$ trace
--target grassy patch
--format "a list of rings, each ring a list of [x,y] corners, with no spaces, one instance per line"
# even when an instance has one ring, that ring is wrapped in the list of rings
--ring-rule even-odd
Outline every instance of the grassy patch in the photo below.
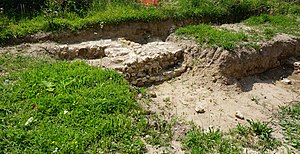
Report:
[[[0,151],[7,153],[50,153],[55,152],[66,153],[70,152],[79,153],[83,153],[87,152],[92,153],[101,152],[140,153],[146,151],[145,144],[142,139],[147,135],[157,141],[147,141],[151,144],[167,144],[169,139],[172,135],[169,129],[172,126],[165,121],[153,120],[159,124],[155,125],[150,124],[146,115],[139,105],[135,100],[135,90],[130,87],[125,79],[119,74],[111,70],[103,70],[89,66],[82,62],[73,62],[73,63],[20,56],[5,54],[0,57],[0,67],[2,72],[8,72],[10,75],[0,75],[0,89],[1,93],[0,102]]]
[[[182,139],[183,145],[183,146],[186,150],[190,150],[190,152],[194,154],[203,153],[239,153],[240,151],[239,147],[236,144],[233,139],[226,138],[224,133],[219,130],[215,130],[209,129],[208,133],[201,129],[194,127],[192,130],[188,131],[187,136]]]
[[[242,125],[238,124],[236,128],[231,130],[231,135],[233,135],[234,136],[236,141],[241,143],[242,146],[258,150],[262,152],[266,151],[268,149],[273,149],[280,145],[280,142],[271,137],[271,133],[273,132],[272,128],[269,127],[267,123],[257,121],[249,120],[248,121],[249,125]]]
[[[300,36],[300,32],[299,28],[300,26],[300,22],[299,17],[292,15],[277,15],[275,16],[264,14],[263,15],[251,17],[241,23],[251,27],[251,30],[246,30],[242,32],[236,32],[228,30],[215,28],[209,25],[203,24],[181,28],[176,31],[176,34],[180,36],[192,37],[201,45],[205,47],[222,47],[228,50],[234,50],[235,48],[240,46],[253,48],[258,49],[259,47],[256,42],[266,41],[270,40],[275,36],[279,34],[287,34],[295,36]]]
[[[255,36],[262,36],[258,39],[264,39],[269,40],[275,36],[276,35],[282,33],[288,34],[296,36],[300,36],[300,31],[299,29],[300,25],[300,21],[298,17],[290,15],[291,16],[281,15],[273,16],[264,14],[259,16],[252,17],[244,21],[245,24],[261,31],[256,31],[253,33],[249,33]]]
[[[299,150],[300,150],[300,103],[298,102],[292,106],[288,107],[284,107],[283,106],[282,111],[279,115],[280,122],[280,126],[282,126],[285,134],[286,139],[290,145]]]
[[[241,148],[249,148],[263,152],[264,152],[268,149],[273,149],[277,147],[280,143],[276,140],[271,137],[271,133],[273,130],[269,127],[268,127],[266,123],[251,121],[249,119],[249,125],[242,125],[238,124],[236,128],[232,129],[229,133],[225,133],[218,130],[209,129],[208,131],[205,131],[196,127],[189,131],[186,136],[182,138],[183,146],[186,150],[190,150],[191,153],[241,153],[243,149]]]
[[[242,42],[247,41],[248,37],[243,33],[239,32],[233,32],[226,30],[221,30],[214,28],[213,27],[209,25],[201,24],[202,25],[190,26],[178,29],[176,32],[177,35],[188,36],[190,36],[196,39],[196,40],[199,44],[204,45],[219,47],[223,47],[223,48],[228,50],[232,50],[237,47],[237,45],[241,43]]]

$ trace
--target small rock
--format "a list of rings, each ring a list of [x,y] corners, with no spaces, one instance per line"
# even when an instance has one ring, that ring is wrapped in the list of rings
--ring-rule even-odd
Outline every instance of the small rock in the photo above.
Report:
[[[58,152],[58,148],[56,147],[52,153],[57,153]]]
[[[133,80],[132,82],[131,80],[131,84],[135,85],[139,82],[137,80]]]
[[[31,123],[32,121],[33,123],[33,117],[31,117],[26,121],[25,125],[27,125]]]
[[[198,113],[205,113],[205,110],[203,106],[199,105],[195,107],[195,111]]]
[[[149,94],[148,95],[152,98],[157,98],[157,96],[155,92],[149,92]]]
[[[298,62],[294,62],[293,64],[295,68],[300,68],[300,61]]]
[[[283,78],[281,81],[282,83],[287,84],[292,84],[291,80],[287,79],[288,78]]]
[[[236,111],[235,116],[236,117],[239,119],[244,120],[244,116],[240,111]]]
[[[242,154],[258,154],[260,153],[254,150],[249,148],[243,148],[243,150]]]
[[[217,81],[218,80],[214,77],[212,77],[212,82],[216,83]]]
[[[9,85],[10,84],[10,80],[5,80],[4,83],[5,85]]]

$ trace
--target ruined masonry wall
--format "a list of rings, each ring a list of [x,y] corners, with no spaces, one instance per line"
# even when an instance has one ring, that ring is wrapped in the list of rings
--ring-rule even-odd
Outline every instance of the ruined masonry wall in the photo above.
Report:
[[[168,42],[153,42],[143,45],[123,39],[111,40],[113,39],[103,39],[103,40],[84,42],[79,44],[65,45],[59,45],[49,50],[52,55],[60,59],[66,59],[70,60],[79,59],[85,59],[87,63],[93,66],[115,69],[121,73],[134,85],[141,86],[159,83],[180,75],[186,71],[186,66],[183,64],[184,60],[184,54],[183,49],[178,46],[174,43]]]

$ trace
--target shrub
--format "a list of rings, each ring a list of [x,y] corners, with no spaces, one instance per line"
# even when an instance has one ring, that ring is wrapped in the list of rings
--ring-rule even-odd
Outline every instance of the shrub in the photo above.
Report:
[[[9,16],[13,16],[28,15],[33,15],[40,11],[45,5],[46,0],[25,0],[21,1],[17,0],[1,0],[0,4],[0,8],[3,8],[4,15],[5,14]]]

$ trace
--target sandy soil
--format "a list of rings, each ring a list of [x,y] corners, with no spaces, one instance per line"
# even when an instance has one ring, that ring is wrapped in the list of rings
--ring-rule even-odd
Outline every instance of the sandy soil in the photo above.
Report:
[[[198,69],[189,71],[181,76],[159,85],[153,86],[149,88],[149,93],[155,93],[157,98],[152,98],[149,104],[149,110],[162,113],[163,115],[174,116],[178,116],[188,121],[192,121],[205,129],[210,127],[217,128],[226,131],[231,128],[233,128],[239,123],[245,123],[246,119],[250,119],[264,121],[271,121],[274,113],[278,112],[279,106],[284,106],[294,101],[300,101],[300,74],[295,73],[291,67],[282,66],[282,67],[269,71],[265,73],[236,80],[236,83],[232,85],[224,85],[223,81],[217,80],[211,77],[205,75],[205,71],[200,74]],[[280,79],[286,76],[291,82],[291,84],[285,83]],[[195,109],[198,108],[204,108],[205,113],[197,113]],[[240,112],[245,119],[237,118],[236,116],[236,112]]]

